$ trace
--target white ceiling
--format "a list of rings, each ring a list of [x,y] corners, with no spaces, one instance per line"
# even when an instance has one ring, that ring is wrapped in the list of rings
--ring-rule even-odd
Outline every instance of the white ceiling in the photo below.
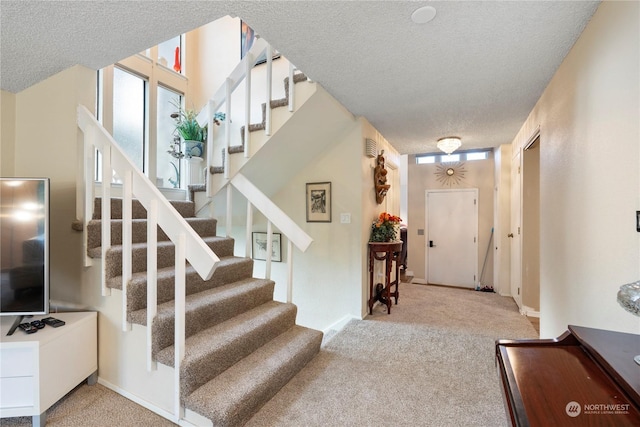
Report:
[[[246,21],[264,38],[356,115],[366,117],[401,154],[408,154],[434,151],[436,139],[454,134],[463,138],[463,149],[493,147],[511,141],[560,64],[598,7],[596,1],[222,1],[0,1],[0,88],[16,93],[60,71],[77,64],[98,69],[225,15],[238,16]],[[414,24],[410,18],[412,11],[423,5],[435,6],[436,18],[427,24]]]

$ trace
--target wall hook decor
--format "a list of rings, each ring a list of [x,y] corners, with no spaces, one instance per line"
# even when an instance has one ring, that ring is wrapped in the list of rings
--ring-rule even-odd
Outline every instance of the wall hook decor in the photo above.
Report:
[[[387,180],[387,171],[385,167],[384,150],[381,150],[380,154],[377,157],[376,162],[376,166],[374,172],[374,186],[376,197],[376,202],[381,205],[391,185],[386,184]]]

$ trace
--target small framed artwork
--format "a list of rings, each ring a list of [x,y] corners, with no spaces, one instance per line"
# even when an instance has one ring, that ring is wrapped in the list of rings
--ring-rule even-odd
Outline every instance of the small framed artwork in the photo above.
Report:
[[[266,260],[267,254],[267,233],[259,232],[252,232],[252,257],[256,260]],[[271,260],[275,262],[281,262],[281,233],[273,233],[272,250],[272,255]]]
[[[254,44],[255,39],[259,37],[259,36],[255,34],[254,30],[241,20],[241,59],[244,58]],[[262,54],[256,61],[256,65],[266,63],[266,54]],[[278,59],[281,55],[277,50],[273,50],[272,59]]]
[[[306,183],[306,222],[331,222],[331,182],[322,182],[318,183]]]
[[[254,42],[255,38],[255,32],[243,21],[241,21],[241,60],[248,53],[252,46]]]

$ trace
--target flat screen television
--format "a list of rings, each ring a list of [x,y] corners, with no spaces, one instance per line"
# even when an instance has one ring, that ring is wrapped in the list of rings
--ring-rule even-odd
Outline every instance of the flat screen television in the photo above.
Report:
[[[15,327],[26,315],[43,315],[49,313],[49,178],[0,178],[0,316],[17,316]]]

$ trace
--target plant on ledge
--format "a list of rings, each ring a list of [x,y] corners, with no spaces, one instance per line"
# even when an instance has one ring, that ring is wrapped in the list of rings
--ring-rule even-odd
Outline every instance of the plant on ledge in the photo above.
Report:
[[[175,121],[175,133],[181,137],[185,141],[195,141],[202,142],[206,141],[207,133],[206,127],[201,127],[197,121],[197,112],[194,110],[187,110],[182,107],[179,100],[173,99],[170,104],[177,108],[177,112],[172,113],[171,116]]]
[[[386,242],[395,241],[397,238],[396,232],[397,226],[401,223],[402,219],[398,216],[392,215],[386,212],[382,212],[379,216],[377,220],[372,223],[370,241],[373,242]]]
[[[176,158],[196,156],[201,156],[203,152],[203,148],[202,144],[207,141],[207,126],[201,127],[197,121],[197,112],[193,110],[184,109],[178,99],[174,99],[169,102],[178,110],[169,116],[175,120],[174,142],[170,147],[169,154]],[[225,113],[216,112],[214,116],[214,124],[219,126],[221,121],[225,121]],[[179,149],[180,137],[185,143],[185,154],[180,149],[176,150],[175,146],[177,141]]]

